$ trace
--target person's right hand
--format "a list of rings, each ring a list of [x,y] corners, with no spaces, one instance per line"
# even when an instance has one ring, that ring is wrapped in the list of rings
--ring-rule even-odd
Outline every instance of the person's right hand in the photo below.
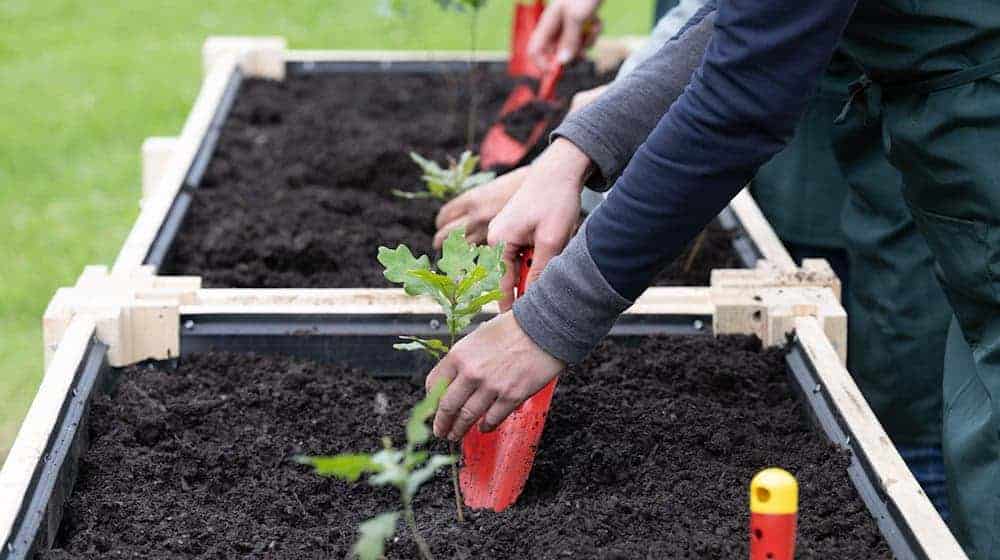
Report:
[[[509,172],[484,185],[471,189],[445,204],[439,211],[436,217],[437,230],[433,242],[435,248],[440,249],[451,231],[460,227],[465,227],[467,241],[474,244],[483,244],[486,240],[489,223],[502,209],[521,186],[528,173],[529,167],[525,166]]]
[[[603,0],[552,0],[546,8],[527,45],[527,52],[536,66],[543,69],[548,67],[551,58],[555,56],[559,64],[567,64],[579,56],[583,50],[591,45],[600,32],[601,22],[595,15]]]
[[[517,272],[515,262],[522,251],[530,247],[534,248],[532,267],[527,279],[528,286],[539,276],[548,262],[562,251],[576,230],[580,215],[580,195],[584,182],[591,170],[592,162],[586,154],[568,140],[559,137],[532,163],[521,187],[488,227],[488,241],[490,245],[505,243],[503,255],[507,270],[500,286],[505,295],[499,306],[503,312],[509,309],[513,302]]]

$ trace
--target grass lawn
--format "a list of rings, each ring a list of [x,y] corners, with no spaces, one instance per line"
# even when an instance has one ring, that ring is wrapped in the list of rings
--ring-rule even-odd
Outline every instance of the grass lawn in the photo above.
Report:
[[[138,212],[140,144],[146,136],[178,134],[196,95],[200,79],[200,45],[211,34],[269,34],[286,36],[292,48],[391,49],[462,49],[468,45],[467,16],[443,16],[430,0],[410,0],[411,8],[406,18],[385,19],[376,15],[376,0],[220,1],[183,2],[159,0],[124,2],[36,0],[0,0],[0,16],[5,32],[0,35],[0,105],[5,111],[0,123],[0,253],[5,263],[0,276],[0,456],[4,457],[43,373],[40,322],[45,305],[56,288],[73,282],[85,264],[111,264]],[[650,26],[653,0],[610,0],[602,11],[607,35],[642,33]],[[491,0],[479,22],[482,48],[506,48],[512,0]]]

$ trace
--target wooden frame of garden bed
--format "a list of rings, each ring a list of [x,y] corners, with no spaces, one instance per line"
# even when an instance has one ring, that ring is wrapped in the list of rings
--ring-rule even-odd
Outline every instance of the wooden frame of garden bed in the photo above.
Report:
[[[64,502],[72,491],[77,460],[87,446],[85,425],[90,396],[105,383],[112,368],[151,359],[163,360],[214,347],[238,351],[280,352],[327,359],[350,360],[387,346],[389,337],[399,334],[433,334],[441,330],[439,309],[428,299],[407,297],[398,290],[202,290],[198,277],[157,277],[150,266],[124,274],[101,267],[87,267],[75,286],[57,291],[45,314],[45,332],[52,351],[45,377],[0,474],[0,560],[28,558],[35,547],[49,547],[57,533]],[[767,345],[780,344],[795,333],[787,359],[791,380],[826,437],[853,452],[849,474],[897,558],[964,559],[963,552],[903,462],[842,363],[842,356],[830,341],[846,333],[846,315],[829,288],[715,287],[707,288],[663,288],[643,296],[620,321],[612,335],[723,333],[757,334]],[[406,371],[426,371],[411,363]],[[376,371],[383,365],[369,362]]]
[[[264,77],[281,80],[288,74],[319,71],[366,71],[374,68],[401,67],[414,70],[434,68],[442,64],[465,64],[469,53],[412,51],[290,51],[280,37],[212,37],[203,46],[204,83],[180,136],[150,138],[143,144],[143,187],[142,210],[113,266],[114,273],[128,273],[148,264],[157,269],[166,257],[192,200],[191,190],[199,184],[210,160],[222,126],[244,77]],[[738,231],[734,247],[747,269],[718,271],[712,282],[733,287],[795,286],[830,287],[839,295],[839,281],[827,263],[820,259],[805,262],[801,268],[797,266],[748,192],[742,191],[720,217],[724,227]],[[595,50],[594,59],[597,66],[612,67],[627,55],[633,41],[603,41]],[[479,61],[500,64],[507,60],[504,53],[486,52],[477,55]]]

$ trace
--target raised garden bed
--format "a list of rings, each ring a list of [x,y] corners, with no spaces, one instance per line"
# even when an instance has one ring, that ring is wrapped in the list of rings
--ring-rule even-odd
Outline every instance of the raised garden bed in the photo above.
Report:
[[[437,72],[388,71],[373,67],[370,72],[290,75],[284,80],[244,79],[221,129],[218,143],[197,189],[193,189],[191,206],[162,266],[161,274],[200,275],[206,288],[320,288],[389,287],[371,248],[406,243],[419,254],[433,254],[434,218],[442,203],[429,200],[406,200],[393,195],[392,190],[417,188],[420,172],[409,156],[411,151],[440,162],[463,151],[469,93],[464,66],[443,64]],[[657,282],[661,285],[708,285],[712,269],[741,266],[731,241],[736,232],[715,225],[687,270],[685,256]],[[504,73],[501,65],[480,65],[474,75],[480,105],[478,127],[481,135],[489,127],[515,81]],[[568,70],[559,87],[561,99],[608,81],[609,75],[598,75],[591,64],[580,64]],[[545,142],[538,143],[529,158],[540,152]],[[556,110],[556,124],[566,111]]]
[[[789,384],[781,349],[762,350],[757,338],[696,335],[607,342],[581,366],[569,369],[557,391],[529,484],[516,505],[506,513],[477,512],[464,525],[456,522],[451,484],[444,472],[422,491],[416,505],[418,521],[436,556],[443,558],[595,558],[599,557],[722,558],[747,557],[747,483],[756,471],[777,464],[797,474],[802,489],[799,540],[800,558],[891,558],[889,549],[847,475],[849,455],[815,435]],[[66,504],[63,523],[52,552],[38,556],[52,559],[94,553],[123,557],[227,557],[258,554],[273,558],[346,557],[359,522],[394,507],[393,493],[318,477],[289,460],[294,454],[369,449],[385,434],[400,442],[408,412],[424,393],[421,384],[371,379],[366,369],[280,357],[233,353],[198,353],[182,357],[178,367],[138,365],[116,372],[118,390],[95,398],[88,427],[91,447],[81,458],[76,490]],[[413,542],[404,534],[388,551],[388,558],[418,558]]]
[[[209,553],[287,557],[339,554],[353,534],[353,519],[384,503],[385,493],[315,478],[284,460],[295,451],[336,451],[340,445],[369,446],[375,435],[398,429],[398,412],[420,391],[404,382],[363,380],[363,373],[408,377],[426,372],[428,364],[416,355],[385,351],[395,335],[438,333],[437,315],[426,302],[357,304],[338,291],[200,290],[177,294],[172,308],[161,285],[124,294],[118,313],[78,312],[69,318],[42,387],[0,477],[5,503],[0,512],[3,558],[25,558],[56,545],[97,551],[130,550],[153,557]],[[556,557],[566,550],[583,556],[728,557],[745,553],[745,488],[753,469],[775,463],[796,470],[802,481],[802,551],[809,557],[884,557],[886,545],[897,558],[962,558],[961,551],[882,431],[823,332],[842,328],[843,314],[826,289],[753,290],[665,288],[640,302],[616,325],[615,339],[564,379],[527,494],[509,514],[478,513],[464,528],[452,525],[443,488],[433,487],[417,506],[440,557],[494,555]],[[180,370],[163,365],[130,367],[123,378],[109,363],[128,363],[122,347],[155,346],[144,334],[165,317],[174,324],[175,350],[160,348],[163,356],[180,356]],[[92,270],[52,308],[47,320],[59,321],[58,310],[117,287],[112,276],[103,285]],[[738,338],[713,340],[708,335],[742,330],[775,343],[791,328],[797,335],[787,355]],[[249,350],[267,355],[288,354],[339,365],[246,356]],[[409,543],[403,538],[391,548],[391,557],[410,557]],[[141,506],[126,495],[137,491],[127,477],[146,485]],[[385,417],[374,412],[377,391],[389,397]],[[155,316],[133,305],[161,297]],[[151,506],[172,495],[176,515]],[[103,397],[109,380],[122,379],[113,398]],[[815,420],[818,431],[805,430],[800,411]],[[72,498],[74,479],[83,493]],[[235,354],[205,355],[211,349]]]
[[[386,286],[373,257],[372,247],[404,241],[419,252],[429,252],[436,203],[397,200],[389,190],[414,188],[418,171],[406,155],[412,149],[440,160],[463,149],[467,61],[465,54],[313,51],[288,51],[280,40],[217,38],[205,43],[207,78],[181,138],[151,143],[144,178],[144,208],[115,265],[116,272],[151,264],[159,273],[198,275],[209,288],[380,288]],[[720,217],[688,272],[676,265],[657,281],[661,285],[708,285],[712,269],[767,266],[788,273],[798,270],[750,196],[743,192]],[[512,83],[503,72],[503,56],[481,54],[479,130],[485,131]],[[563,95],[605,81],[587,64],[573,70],[562,87]]]

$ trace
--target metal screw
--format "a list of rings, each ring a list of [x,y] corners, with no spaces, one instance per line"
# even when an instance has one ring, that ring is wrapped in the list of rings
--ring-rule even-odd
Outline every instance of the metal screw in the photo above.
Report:
[[[439,320],[437,319],[432,319],[429,324],[432,330],[436,330],[440,328],[441,324]]]
[[[701,320],[695,320],[693,324],[694,329],[700,331],[704,329],[704,322]]]
[[[820,384],[816,384],[812,390],[813,394],[817,394],[821,392],[822,391],[822,387]]]
[[[188,330],[192,330],[195,326],[195,322],[194,321],[189,319],[189,320],[185,321],[184,326],[184,328]]]

